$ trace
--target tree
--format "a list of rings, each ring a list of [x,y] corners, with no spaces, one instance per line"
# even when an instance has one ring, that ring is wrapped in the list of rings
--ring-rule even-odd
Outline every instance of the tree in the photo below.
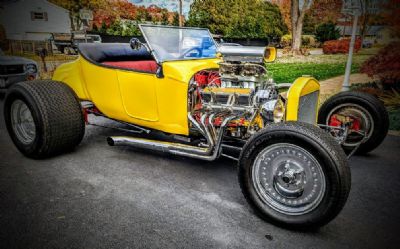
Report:
[[[285,24],[290,31],[291,29],[291,15],[290,11],[291,5],[291,0],[272,0],[271,2],[279,6],[280,11]]]
[[[232,0],[228,1],[224,0],[195,0],[190,7],[189,18],[187,22],[187,26],[192,26],[209,28],[212,33],[222,35],[227,38],[260,38],[281,37],[287,30],[286,26],[284,23],[278,6],[267,1],[255,0]]]
[[[386,4],[383,5],[383,11],[382,16],[383,14],[383,20],[386,25],[388,25],[392,35],[395,37],[400,37],[400,0],[388,0]]]
[[[342,0],[313,0],[312,4],[308,11],[306,12],[304,20],[303,29],[303,34],[315,34],[318,26],[324,23],[330,23],[337,24],[338,19],[342,17],[341,11],[343,2]]]
[[[303,1],[296,0],[292,0],[291,3],[291,22],[292,44],[292,51],[294,55],[300,55],[301,53],[301,49],[300,51],[302,41],[301,38],[303,27],[303,23],[306,12],[309,8],[312,2],[312,0],[301,0]]]
[[[180,19],[179,14],[178,12],[174,12],[172,24],[174,26],[179,26],[179,21]]]
[[[105,8],[98,8],[94,10],[94,14],[93,25],[99,32],[103,33],[112,25],[118,23],[118,20],[122,20],[122,25],[127,26],[131,26],[129,20],[137,22],[148,21],[155,23],[160,23],[165,25],[170,24],[170,17],[172,16],[172,12],[170,12],[166,9],[160,8],[154,5],[147,7],[141,6],[137,6],[133,4],[127,0],[103,0]],[[139,31],[134,29],[132,32],[136,34]],[[124,29],[125,34],[131,32]],[[104,26],[104,24],[106,28],[100,28]]]
[[[379,77],[382,84],[388,88],[395,87],[399,88],[400,82],[400,41],[393,41],[385,47],[380,50],[375,56],[369,58],[362,66],[360,71],[367,74],[371,77]],[[387,0],[383,6],[382,13],[382,20],[384,24],[388,26],[392,36],[398,38],[400,37],[400,0]]]
[[[340,32],[339,30],[333,22],[327,22],[329,23],[324,23],[318,26],[316,30],[316,37],[318,41],[322,43],[329,40],[337,40],[340,36]]]
[[[103,9],[107,7],[105,5],[109,2],[102,0],[48,0],[51,2],[57,5],[66,9],[70,11],[71,30],[77,30],[81,27],[82,23],[82,20],[80,19],[79,12],[82,9],[87,9],[91,10],[98,9]]]

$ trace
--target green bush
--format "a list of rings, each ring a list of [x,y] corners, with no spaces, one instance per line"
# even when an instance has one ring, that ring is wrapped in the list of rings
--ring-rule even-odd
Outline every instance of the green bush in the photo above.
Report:
[[[340,31],[336,26],[334,23],[330,22],[326,23],[324,23],[318,26],[316,30],[316,38],[319,42],[323,43],[326,41],[333,40],[337,40],[340,36]]]
[[[318,46],[318,44],[316,40],[314,35],[302,35],[302,47],[309,48],[314,48]],[[284,47],[290,47],[292,42],[292,36],[289,34],[287,34],[281,37],[281,46]]]
[[[284,47],[290,47],[291,45],[292,40],[292,36],[289,34],[285,34],[287,35],[283,35],[281,38],[281,46]]]
[[[313,48],[317,46],[317,43],[314,35],[302,35],[302,44],[304,47]]]
[[[389,110],[389,114],[390,130],[400,130],[400,109],[396,109],[392,110]]]

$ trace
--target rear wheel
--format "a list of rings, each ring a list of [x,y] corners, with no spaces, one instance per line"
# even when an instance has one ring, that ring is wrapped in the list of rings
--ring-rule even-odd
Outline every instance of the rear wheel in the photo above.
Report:
[[[6,126],[11,138],[15,145],[25,156],[33,158],[43,158],[48,157],[71,150],[77,146],[81,141],[84,135],[85,127],[84,119],[80,104],[73,91],[66,85],[62,83],[53,81],[31,81],[16,84],[10,88],[5,99],[4,112]]]
[[[302,123],[287,123],[283,124],[275,124],[268,126],[262,131],[251,138],[244,147],[239,162],[239,180],[242,191],[249,203],[262,218],[270,220],[278,224],[292,228],[304,229],[320,227],[333,219],[342,209],[347,199],[350,189],[350,171],[347,165],[346,157],[342,150],[335,141],[320,129],[311,125]]]
[[[346,153],[351,153],[355,148],[359,154],[367,153],[371,151],[381,144],[388,132],[389,126],[389,118],[386,109],[380,100],[369,94],[361,92],[341,92],[327,100],[320,108],[319,113],[318,123],[327,126],[341,126],[347,122],[349,123],[346,140],[342,142],[342,146]],[[333,130],[332,134],[334,137],[337,133]]]

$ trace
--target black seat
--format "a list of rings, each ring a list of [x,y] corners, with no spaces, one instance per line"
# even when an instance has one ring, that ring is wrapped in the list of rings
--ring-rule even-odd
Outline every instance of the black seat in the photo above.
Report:
[[[86,59],[96,64],[104,62],[123,61],[136,61],[155,60],[145,47],[138,50],[133,50],[128,43],[83,43],[78,46],[79,53]]]

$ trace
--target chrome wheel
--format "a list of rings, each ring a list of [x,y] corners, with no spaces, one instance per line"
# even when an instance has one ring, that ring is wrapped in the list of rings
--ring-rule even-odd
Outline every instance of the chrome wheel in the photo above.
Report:
[[[11,108],[11,126],[16,136],[21,143],[25,144],[29,144],[33,142],[36,136],[36,129],[32,114],[30,110],[26,104],[21,100],[17,99],[12,103]]]
[[[370,137],[374,129],[374,122],[372,117],[370,113],[366,109],[359,105],[355,104],[343,104],[332,109],[329,113],[327,117],[326,123],[328,126],[333,115],[338,115],[357,120],[359,123],[358,129],[349,129],[346,139],[343,143],[343,146],[353,147],[356,146],[366,138]]]
[[[279,212],[288,215],[301,215],[310,212],[317,207],[323,198],[326,186],[324,173],[321,166],[314,156],[304,149],[296,145],[285,143],[278,143],[270,146],[261,151],[255,159],[252,170],[252,177],[253,185],[258,195],[262,201],[270,207]]]

